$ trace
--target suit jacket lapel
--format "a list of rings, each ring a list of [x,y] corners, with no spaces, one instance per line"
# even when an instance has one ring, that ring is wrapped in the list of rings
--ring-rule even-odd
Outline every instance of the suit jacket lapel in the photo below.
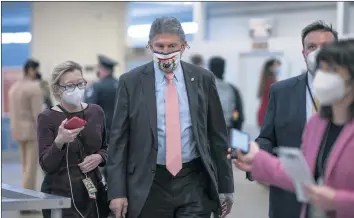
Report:
[[[352,121],[346,125],[339,136],[328,159],[328,161],[325,176],[325,181],[328,181],[328,179],[330,175],[333,171],[336,163],[340,157],[341,153],[342,153],[344,148],[348,142],[354,135],[354,121]]]
[[[304,129],[305,125],[307,121],[307,115],[306,111],[307,106],[306,95],[306,88],[307,90],[306,83],[307,85],[306,81],[307,77],[306,74],[305,74],[298,76],[298,82],[294,91],[294,92],[298,93],[296,105],[297,105],[297,107],[292,109],[298,110],[297,111],[297,113],[296,113],[300,123],[299,124],[301,125],[301,129]]]
[[[146,67],[141,75],[141,83],[143,91],[144,98],[147,106],[149,117],[150,124],[153,134],[156,140],[157,138],[157,112],[156,103],[155,82],[155,75],[153,62],[151,62],[146,65]],[[157,146],[157,143],[154,143],[155,146]]]
[[[193,130],[195,136],[197,141],[197,137],[198,131],[197,133],[197,128],[198,98],[198,84],[199,82],[198,73],[194,72],[189,68],[187,64],[182,61],[181,60],[181,64],[184,76],[186,87],[188,98],[190,114],[192,122]]]

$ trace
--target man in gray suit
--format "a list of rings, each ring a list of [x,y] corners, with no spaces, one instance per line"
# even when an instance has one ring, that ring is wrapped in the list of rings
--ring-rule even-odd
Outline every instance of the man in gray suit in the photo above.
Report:
[[[234,191],[233,176],[231,162],[226,159],[225,153],[228,147],[227,132],[222,109],[212,73],[200,67],[179,60],[187,45],[184,32],[180,23],[176,18],[168,17],[163,17],[155,20],[151,27],[149,37],[149,47],[153,54],[153,61],[134,69],[120,77],[118,86],[114,117],[112,122],[109,155],[107,163],[108,197],[111,201],[110,206],[116,217],[141,218],[210,218],[213,211],[224,217],[230,212],[232,205],[232,195]],[[220,202],[219,194],[223,194],[224,201]]]

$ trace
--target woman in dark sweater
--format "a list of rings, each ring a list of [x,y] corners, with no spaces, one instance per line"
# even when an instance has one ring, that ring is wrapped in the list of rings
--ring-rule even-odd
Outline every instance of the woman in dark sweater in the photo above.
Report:
[[[80,65],[74,62],[69,61],[58,65],[53,71],[52,78],[52,90],[55,97],[60,103],[60,104],[44,111],[38,117],[38,129],[39,161],[42,168],[46,173],[42,191],[59,196],[68,197],[72,199],[72,208],[63,210],[63,217],[68,218],[104,218],[98,215],[98,207],[95,198],[89,194],[82,180],[89,177],[97,189],[100,179],[98,173],[98,166],[102,166],[106,163],[107,155],[107,146],[105,138],[105,134],[104,112],[98,105],[82,103],[86,82],[82,75],[82,69]],[[87,121],[85,127],[72,130],[65,129],[64,125],[68,119],[75,116]],[[44,217],[49,216],[48,211],[43,212]]]

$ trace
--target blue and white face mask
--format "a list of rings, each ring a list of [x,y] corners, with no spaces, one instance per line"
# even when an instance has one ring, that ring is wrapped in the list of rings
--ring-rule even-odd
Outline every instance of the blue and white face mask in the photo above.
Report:
[[[280,67],[277,67],[274,72],[274,76],[278,77],[280,75],[280,71],[281,71]]]

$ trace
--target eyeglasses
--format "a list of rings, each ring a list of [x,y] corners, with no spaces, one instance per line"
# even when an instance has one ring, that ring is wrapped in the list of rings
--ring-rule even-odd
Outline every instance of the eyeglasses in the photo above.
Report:
[[[70,92],[74,91],[76,87],[80,89],[84,89],[86,87],[87,83],[86,81],[82,81],[76,84],[69,84],[62,86],[64,85],[57,85],[66,91]]]

